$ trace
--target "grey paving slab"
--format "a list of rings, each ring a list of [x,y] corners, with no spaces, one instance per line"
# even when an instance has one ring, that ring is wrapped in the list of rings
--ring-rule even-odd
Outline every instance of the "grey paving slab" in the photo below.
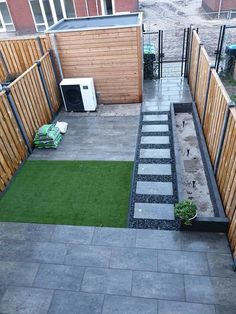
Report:
[[[100,314],[102,310],[104,296],[100,294],[89,294],[81,292],[61,291],[55,291],[50,308],[48,314],[79,314],[77,313],[86,314]]]
[[[71,244],[68,247],[67,254],[65,258],[65,264],[82,266],[101,267],[108,267],[111,255],[111,248],[109,247],[97,246],[83,245]]]
[[[159,204],[151,203],[135,203],[134,212],[134,218],[147,219],[161,219],[174,220],[174,208],[173,204]]]
[[[171,164],[145,164],[139,163],[138,170],[138,174],[143,175],[171,175],[172,173],[171,168]]]
[[[162,300],[158,301],[158,314],[208,314],[215,314],[215,309],[214,305],[202,304],[173,301],[167,301]]]
[[[19,314],[47,314],[51,302],[53,291],[35,288],[17,287],[8,287],[8,288],[3,297],[0,303],[0,313]]]
[[[235,276],[235,272],[233,270],[233,263],[231,254],[208,253],[207,253],[207,257],[209,266],[210,274],[211,276],[226,277],[230,277]]]
[[[229,314],[236,313],[236,306],[226,305],[215,305],[216,314]]]
[[[132,271],[128,270],[109,269],[103,268],[87,268],[85,272],[81,288],[82,292],[86,292],[111,294],[122,295],[130,295],[131,291]]]
[[[22,241],[12,240],[1,240],[0,260],[9,261],[21,261],[41,263],[56,263],[60,264],[63,263],[66,252],[66,245],[61,243],[39,242]]]
[[[93,241],[91,242],[95,245],[109,246],[130,247],[135,247],[136,230],[134,229],[114,228],[96,228],[94,234]]]
[[[136,190],[136,194],[151,195],[173,195],[173,189],[172,182],[156,182],[138,181],[137,184]]]
[[[169,159],[170,157],[170,149],[140,149],[140,158],[165,158]]]
[[[182,232],[183,242],[183,250],[192,251],[212,252],[221,253],[230,253],[229,246],[227,239],[225,234],[221,233],[190,232]]]
[[[1,224],[0,222],[0,239],[19,240],[41,241],[49,241],[51,238],[55,228],[55,225],[32,224],[20,223],[10,223],[12,222],[6,223],[2,222]]]
[[[138,247],[147,248],[159,249],[170,250],[181,250],[181,233],[177,231],[173,231],[159,230],[158,232],[155,230],[137,230],[136,246]]]
[[[155,115],[150,115],[144,114],[143,117],[143,121],[146,122],[161,121],[168,121],[168,115],[164,114],[157,115],[153,114]]]
[[[157,252],[158,251],[149,249],[131,248],[113,248],[110,263],[110,267],[112,268],[125,269],[136,270],[157,271]]]
[[[84,267],[72,266],[65,265],[45,264],[41,264],[33,284],[35,287],[51,289],[57,289],[77,291],[79,290],[83,277],[85,269]]]
[[[133,274],[132,295],[147,298],[151,298],[173,300],[184,301],[185,299],[184,280],[182,275],[176,274],[167,274],[154,272],[150,272],[134,271]]]
[[[198,276],[184,275],[186,292],[186,298],[187,302],[207,303],[231,306],[236,306],[236,281],[234,277],[223,279],[219,277]]]
[[[157,105],[159,106],[155,105],[153,106],[149,105],[149,106],[146,105],[142,107],[142,112],[157,112],[170,111],[170,105]]]
[[[141,139],[141,144],[168,144],[170,143],[169,138],[169,136],[142,136]]]
[[[165,125],[166,124],[157,125],[153,125],[149,124],[151,125],[143,125],[142,128],[142,132],[168,132],[169,130],[169,128],[167,124]]]
[[[158,271],[162,272],[175,273],[189,274],[200,275],[209,275],[209,272],[207,258],[205,253],[197,252],[174,251],[158,250]]]
[[[3,285],[14,285],[18,286],[20,285],[24,286],[28,286],[32,285],[33,282],[39,267],[39,264],[35,263],[15,262],[7,262],[1,261],[0,264],[0,284]]]
[[[157,302],[156,300],[146,299],[131,297],[118,296],[106,295],[105,298],[102,314],[109,314],[113,313],[120,314],[157,314]]]
[[[89,244],[91,243],[95,227],[87,227],[69,226],[57,225],[54,232],[52,237],[52,241],[56,242],[71,243],[85,244]]]

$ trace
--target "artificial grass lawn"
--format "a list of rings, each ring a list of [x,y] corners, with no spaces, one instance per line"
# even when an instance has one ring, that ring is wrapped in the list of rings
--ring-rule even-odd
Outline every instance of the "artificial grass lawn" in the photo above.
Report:
[[[14,179],[5,195],[0,199],[0,220],[4,221],[77,225],[123,227],[127,225],[128,206],[129,200],[131,174],[133,165],[133,162],[93,161],[27,161]]]

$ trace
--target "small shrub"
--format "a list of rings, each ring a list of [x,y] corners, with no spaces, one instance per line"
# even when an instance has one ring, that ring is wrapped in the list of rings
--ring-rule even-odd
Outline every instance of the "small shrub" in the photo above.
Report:
[[[197,208],[195,204],[192,201],[188,200],[184,200],[176,204],[175,205],[175,216],[181,219],[185,225],[192,225],[191,218],[193,218],[196,214]]]

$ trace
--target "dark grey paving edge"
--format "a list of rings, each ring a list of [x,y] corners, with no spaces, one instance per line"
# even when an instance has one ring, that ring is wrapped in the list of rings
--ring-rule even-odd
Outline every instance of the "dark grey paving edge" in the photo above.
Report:
[[[215,217],[197,217],[194,224],[191,226],[190,230],[199,231],[222,232],[227,232],[228,228],[228,219],[225,215],[224,210],[216,182],[211,163],[208,151],[202,129],[200,121],[198,115],[195,103],[171,103],[172,128],[175,128],[175,112],[187,112],[192,113],[197,137],[202,159],[206,178],[215,215]],[[183,190],[181,181],[180,176],[180,170],[179,157],[178,153],[177,153],[176,157],[177,181],[178,199],[183,199]],[[177,146],[176,136],[174,136],[174,141],[175,151],[178,152]]]
[[[174,144],[172,136],[173,134],[170,111],[164,111],[142,112],[142,107],[140,113],[139,127],[137,137],[135,156],[131,183],[130,196],[128,218],[128,228],[145,229],[175,230],[180,230],[180,222],[177,220],[168,220],[146,219],[142,219],[134,218],[134,210],[135,202],[143,202],[147,201],[153,203],[160,201],[162,203],[170,203],[174,204],[178,201],[177,184],[177,180],[175,162]],[[153,123],[152,121],[148,122],[143,122],[143,115],[155,115],[168,115],[168,120],[164,124],[168,124],[169,128],[169,132],[165,132],[165,135],[169,135],[170,139],[170,143],[163,145],[141,144],[141,137],[144,133],[142,131],[142,126]],[[172,181],[173,185],[173,196],[160,196],[146,195],[142,196],[140,195],[136,195],[136,186],[138,180],[145,180],[152,181],[156,180],[164,182],[168,182]],[[167,162],[171,164],[172,176],[157,176],[147,175],[143,176],[138,174],[138,167],[139,163],[165,163]],[[166,148],[170,149],[171,158],[169,159],[162,158],[162,159],[151,158],[141,159],[139,155],[141,148]],[[162,120],[160,122],[159,121],[154,124],[163,124]],[[153,132],[152,135],[156,135]]]

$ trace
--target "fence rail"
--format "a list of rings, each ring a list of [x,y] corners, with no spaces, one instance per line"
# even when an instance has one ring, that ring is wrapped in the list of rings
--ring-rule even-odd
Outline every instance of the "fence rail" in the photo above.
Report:
[[[55,74],[49,52],[47,52],[37,62],[32,65],[12,83],[8,86],[7,91],[0,93],[0,193],[4,190],[14,174],[31,149],[36,130],[41,126],[51,121],[55,112],[57,112],[60,106],[61,100],[58,84],[57,85]]]
[[[17,75],[22,73],[32,66],[35,61],[41,58],[43,54],[47,52],[50,47],[46,37],[42,36],[40,37],[32,38],[16,38],[6,39],[0,40],[0,50],[8,72],[10,74]],[[0,69],[0,79],[3,80],[7,74],[3,68],[0,60],[2,71],[2,73]]]
[[[227,217],[229,218],[230,225],[229,227],[228,236],[235,260],[236,262],[236,157],[236,109],[234,105],[232,108],[231,100],[220,79],[215,69],[210,64],[209,58],[204,47],[201,44],[200,38],[194,29],[192,32],[192,47],[190,52],[191,58],[189,65],[189,81],[191,92],[195,101],[199,116],[202,126],[213,168],[215,173],[217,183]]]

